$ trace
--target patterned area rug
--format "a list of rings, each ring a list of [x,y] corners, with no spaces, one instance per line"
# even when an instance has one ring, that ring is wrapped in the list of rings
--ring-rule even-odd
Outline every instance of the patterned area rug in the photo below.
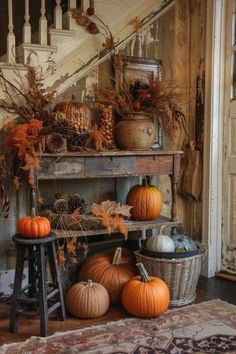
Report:
[[[13,354],[20,353],[35,354],[39,353],[50,354],[58,353],[69,354],[82,353],[93,354],[100,354],[104,353],[123,354],[131,353],[135,354],[172,353],[170,354],[199,353],[236,353],[236,307],[220,300],[214,300],[168,311],[160,317],[148,320],[144,319],[130,318],[98,326],[56,334],[47,338],[33,337],[24,342],[7,345],[0,347],[0,354]]]

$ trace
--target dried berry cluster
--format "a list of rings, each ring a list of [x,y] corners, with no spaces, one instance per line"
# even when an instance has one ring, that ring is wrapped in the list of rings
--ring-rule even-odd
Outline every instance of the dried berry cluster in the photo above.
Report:
[[[101,108],[100,113],[100,124],[99,126],[101,130],[103,135],[107,142],[108,146],[115,147],[114,132],[115,124],[115,120],[113,111],[112,106],[108,106],[110,107],[105,107]]]

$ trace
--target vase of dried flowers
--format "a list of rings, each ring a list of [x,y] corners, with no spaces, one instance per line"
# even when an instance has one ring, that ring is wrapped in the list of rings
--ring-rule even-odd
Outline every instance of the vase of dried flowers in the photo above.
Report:
[[[126,150],[150,150],[154,142],[156,135],[156,124],[152,121],[149,113],[143,112],[131,112],[123,114],[123,119],[117,123],[115,130],[115,138],[118,145],[121,149]]]

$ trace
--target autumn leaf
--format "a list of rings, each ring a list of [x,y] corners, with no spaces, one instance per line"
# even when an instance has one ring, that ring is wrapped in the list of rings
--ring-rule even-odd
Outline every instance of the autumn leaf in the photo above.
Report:
[[[143,24],[141,19],[140,19],[136,16],[129,24],[129,25],[133,25],[135,31],[137,31],[142,28]]]
[[[99,204],[93,203],[91,207],[91,212],[98,216],[102,216],[97,214],[99,214],[99,212],[104,211],[109,215],[121,215],[125,217],[130,217],[130,211],[132,207],[133,206],[125,205],[126,204],[122,205],[119,202],[107,200],[108,201],[104,201]]]
[[[21,182],[19,177],[18,176],[14,176],[13,179],[13,183],[17,191],[18,189],[19,191],[20,185],[21,187]]]
[[[108,201],[104,201],[99,204],[93,203],[91,207],[91,209],[92,213],[96,216],[101,217],[101,221],[102,223],[106,228],[109,235],[113,232],[118,230],[119,231],[123,234],[126,240],[128,235],[128,230],[124,222],[124,217],[129,217],[130,215],[130,209],[133,207],[126,205],[121,205],[119,202],[107,200]]]
[[[42,205],[44,202],[44,198],[42,196],[38,196],[37,199],[38,204]]]

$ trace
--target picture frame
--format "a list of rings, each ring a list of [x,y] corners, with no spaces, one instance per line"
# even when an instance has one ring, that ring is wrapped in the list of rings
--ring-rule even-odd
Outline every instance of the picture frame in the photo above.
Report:
[[[139,80],[147,84],[151,84],[156,78],[161,78],[161,73],[162,61],[158,59],[154,59],[144,58],[129,56],[124,56],[114,55],[115,84],[118,90],[120,83],[126,81],[127,83],[131,83],[134,81]]]
[[[114,67],[115,87],[118,93],[123,82],[130,84],[138,80],[149,85],[157,78],[161,79],[161,75],[162,61],[158,59],[143,58],[139,57],[115,55],[113,59],[114,61]],[[162,148],[162,129],[160,125],[153,116],[153,120],[157,125],[157,134],[156,138],[154,142],[153,149],[158,148]]]

